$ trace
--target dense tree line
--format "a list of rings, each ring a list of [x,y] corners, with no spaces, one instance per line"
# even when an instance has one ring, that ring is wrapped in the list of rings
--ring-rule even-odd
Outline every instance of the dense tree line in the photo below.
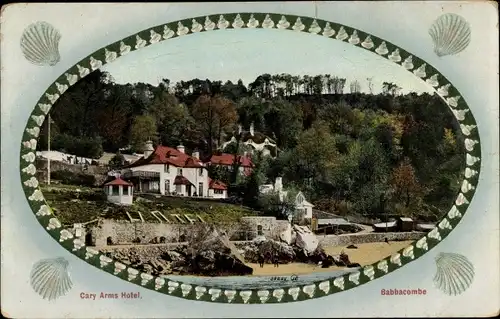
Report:
[[[464,166],[463,138],[451,113],[436,95],[414,93],[402,95],[400,87],[393,83],[383,83],[382,94],[363,94],[358,80],[347,84],[350,93],[346,93],[346,80],[331,75],[302,76],[262,74],[246,87],[240,79],[237,83],[196,79],[173,84],[166,78],[157,86],[141,83],[123,85],[114,83],[109,75],[97,70],[80,81],[60,97],[51,113],[54,122],[51,128],[52,148],[75,153],[80,156],[99,157],[103,151],[116,152],[121,148],[139,152],[146,139],[172,147],[182,143],[189,152],[197,148],[204,157],[213,154],[228,137],[235,134],[238,124],[247,127],[253,122],[255,130],[275,140],[279,149],[276,159],[256,157],[257,169],[247,180],[237,180],[237,174],[223,176],[224,172],[212,172],[245,194],[246,202],[258,203],[256,187],[282,175],[284,184],[303,191],[318,208],[338,213],[356,213],[368,215],[379,215],[384,213],[435,217],[448,209],[458,188]],[[44,125],[40,140],[41,148],[46,147],[47,133]],[[242,153],[243,148],[240,140],[234,151]],[[369,80],[369,91],[373,92],[373,86]]]

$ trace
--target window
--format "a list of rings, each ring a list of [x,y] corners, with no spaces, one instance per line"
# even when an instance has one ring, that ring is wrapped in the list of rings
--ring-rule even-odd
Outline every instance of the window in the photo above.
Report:
[[[129,187],[127,186],[123,186],[123,195],[128,196],[129,194]]]
[[[182,168],[177,168],[177,175],[181,175],[182,176],[183,175],[183,171]]]
[[[113,185],[112,188],[112,196],[118,196],[119,194],[119,186],[115,185]]]
[[[203,184],[201,181],[199,184],[198,190],[198,194],[199,196],[203,196],[203,190],[204,192],[203,188]]]
[[[262,225],[258,225],[257,228],[257,230],[258,236],[262,236],[263,234],[263,229]]]
[[[200,168],[199,171],[199,176],[203,176],[203,168]]]
[[[169,164],[165,164],[164,167],[164,171],[165,173],[169,173],[170,171],[170,169]]]
[[[214,194],[217,194],[222,195],[223,194],[223,190],[217,189],[215,189],[214,192]]]

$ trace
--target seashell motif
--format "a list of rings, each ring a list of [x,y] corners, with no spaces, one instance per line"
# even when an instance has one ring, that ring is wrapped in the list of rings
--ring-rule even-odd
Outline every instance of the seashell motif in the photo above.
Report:
[[[181,288],[182,296],[186,296],[190,293],[192,289],[192,285],[186,284],[181,284]]]
[[[466,154],[466,162],[468,166],[472,166],[473,165],[480,160],[478,157],[472,156],[470,154]]]
[[[167,283],[168,287],[168,293],[172,293],[174,291],[179,287],[179,283],[178,282],[170,281]]]
[[[438,227],[442,229],[446,229],[450,230],[452,229],[451,225],[447,219],[445,218],[439,223]]]
[[[146,41],[143,39],[138,35],[136,35],[136,42],[135,49],[139,49],[145,47],[147,45],[147,41]]]
[[[56,86],[58,91],[59,91],[60,94],[62,94],[68,89],[68,85],[57,83],[59,82],[56,82]]]
[[[372,37],[368,35],[365,39],[361,44],[361,46],[365,48],[366,49],[372,49],[374,46],[374,44],[371,38]]]
[[[153,279],[153,276],[149,274],[145,273],[141,273],[140,278],[141,276],[141,285],[146,285],[149,281]]]
[[[430,78],[426,80],[426,84],[427,83],[432,86],[435,87],[439,86],[438,78],[438,74],[436,74],[430,77]]]
[[[74,237],[72,233],[65,229],[62,229],[60,233],[60,237],[59,242],[62,242],[68,239],[72,239]]]
[[[157,43],[162,39],[161,35],[157,33],[152,29],[150,31],[150,41],[148,41],[152,44]]]
[[[118,274],[127,268],[128,267],[124,264],[119,262],[115,262],[114,264],[115,266],[114,271],[114,275],[117,275]]]
[[[211,296],[211,300],[214,301],[218,298],[219,298],[219,297],[221,293],[221,289],[214,288],[210,288],[208,291],[208,292]]]
[[[423,63],[418,69],[413,72],[415,75],[421,78],[422,78],[426,77],[426,73],[425,69],[426,67],[426,63]]]
[[[475,146],[475,145],[479,143],[478,141],[469,139],[467,139],[469,138],[465,139],[465,147],[469,152],[473,151],[473,150]]]
[[[185,27],[181,22],[178,22],[177,33],[178,36],[187,35],[185,34],[189,33],[189,28]]]
[[[342,41],[348,38],[348,35],[343,26],[340,27],[342,28],[340,28],[336,37],[336,39]]]
[[[26,162],[31,163],[35,161],[36,157],[36,156],[33,152],[29,152],[31,153],[28,153],[22,156],[22,157]]]
[[[58,47],[62,35],[53,26],[46,22],[40,21],[28,26],[24,31],[21,37],[20,45],[24,56],[28,61],[36,65],[43,66],[47,65],[52,66],[56,65],[60,60],[60,56]]]
[[[240,28],[244,27],[245,24],[240,15],[241,14],[237,14],[237,17],[236,15],[235,19],[232,24],[233,28],[239,29]]]
[[[269,14],[266,14],[264,21],[262,23],[262,27],[265,28],[272,28],[274,27],[274,23],[272,19],[270,18]]]
[[[229,22],[225,19],[223,15],[220,15],[219,20],[217,26],[220,29],[225,29],[229,26]]]
[[[164,39],[168,39],[171,38],[175,36],[175,32],[172,30],[166,25],[164,26],[163,37]],[[215,28],[215,23],[214,26]]]
[[[466,178],[470,178],[476,175],[477,175],[477,171],[467,168],[465,170],[465,176]]]
[[[31,201],[43,201],[44,199],[41,191],[37,189],[37,190],[33,191],[35,192],[27,198]],[[61,225],[57,219],[52,219],[49,221],[49,225],[47,228],[48,230],[57,228],[61,226]]]
[[[196,299],[200,299],[205,293],[207,289],[206,288],[201,286],[197,286],[196,288],[195,286]]]
[[[272,294],[275,299],[279,302],[283,297],[285,292],[284,289],[275,289]]]
[[[233,301],[235,297],[237,292],[234,290],[225,290],[224,293],[227,298],[229,303]]]
[[[318,286],[319,290],[323,291],[327,295],[330,290],[330,282],[328,281],[323,281],[325,282],[321,282]]]
[[[35,177],[31,177],[30,179],[25,181],[24,184],[25,185],[28,187],[33,188],[37,188],[39,184],[37,179]]]
[[[120,43],[120,55],[122,56],[130,52],[131,50],[131,46],[127,45],[122,41]]]
[[[30,175],[34,175],[36,173],[36,169],[35,165],[31,164],[26,167],[22,169],[23,172]]]
[[[102,61],[96,59],[91,56],[90,59],[90,64],[92,71],[93,71],[99,68],[103,65]]]
[[[384,55],[388,53],[389,52],[386,45],[385,41],[383,41],[379,47],[375,50],[376,53],[380,55]]]
[[[87,68],[83,67],[79,65],[77,65],[77,66],[79,73],[80,78],[82,78],[86,76],[90,73],[90,70]]]
[[[297,300],[300,290],[300,288],[298,287],[292,287],[288,289],[288,294],[292,296],[293,300]]]
[[[383,260],[377,264],[377,269],[381,270],[382,272],[387,273],[388,271],[388,265],[387,260]]]
[[[452,296],[459,295],[469,288],[473,281],[475,273],[473,264],[463,255],[452,253],[444,253],[440,252],[435,258],[437,270],[433,280],[436,287],[446,294]]]
[[[105,49],[105,59],[106,63],[110,63],[117,59],[118,54],[116,52],[110,51],[107,49]],[[153,30],[150,31],[154,32]]]
[[[207,16],[205,19],[204,26],[205,30],[210,31],[210,30],[214,30],[216,26],[214,22],[210,20],[211,19]],[[166,25],[165,28],[166,29],[168,29]],[[165,31],[164,33],[164,39],[165,37]]]
[[[41,111],[46,114],[48,113],[51,107],[51,104],[39,103],[38,105]]]
[[[456,206],[454,205],[447,215],[450,219],[454,219],[455,218],[460,217],[462,216],[460,212],[458,210]]]
[[[300,17],[298,17],[293,27],[292,28],[293,30],[298,31],[303,31],[305,27],[305,26],[301,21]]]
[[[316,287],[313,283],[312,285],[308,285],[304,286],[302,290],[309,298],[313,298],[315,290],[316,290]]]
[[[402,59],[399,52],[399,49],[396,48],[388,57],[389,60],[395,63],[399,63],[401,60]]]
[[[349,43],[353,45],[358,45],[356,44],[360,43],[360,40],[356,30],[355,29],[348,40]]]
[[[277,25],[277,28],[280,29],[286,29],[290,27],[290,23],[287,21],[285,16],[281,16],[281,17]]]
[[[45,95],[49,101],[53,104],[59,99],[59,94],[56,93],[52,95],[47,93]]]
[[[268,290],[259,290],[258,292],[257,290],[257,295],[262,303],[264,303],[268,300],[270,293]]]
[[[249,19],[249,22],[247,23],[247,27],[251,28],[255,28],[258,27],[259,23],[259,21],[255,19],[254,15],[252,13]]]
[[[363,273],[371,280],[375,279],[374,278],[375,273],[374,269],[372,265],[367,265],[369,266],[365,266],[364,269]]]
[[[471,31],[468,22],[462,17],[456,14],[450,13],[439,16],[439,18],[435,20],[429,30],[429,34],[434,42],[434,52],[439,57],[456,54],[464,50],[469,44],[471,40]]]
[[[331,27],[329,22],[327,22],[324,29],[323,30],[323,36],[330,37],[334,35],[335,33],[335,31]]]
[[[135,279],[136,279],[136,278],[139,273],[140,272],[136,269],[132,268],[128,268],[127,270],[128,276],[127,280],[131,281]],[[111,261],[110,259],[109,263]],[[102,263],[102,258],[101,261]]]
[[[38,140],[32,139],[29,141],[25,141],[23,142],[23,146],[25,146],[27,148],[34,150],[36,149],[37,141]]]
[[[421,239],[417,241],[416,246],[416,247],[425,251],[429,250],[428,249],[428,246],[426,237],[425,237],[421,238]]]
[[[315,18],[311,24],[310,29],[309,27],[308,32],[315,34],[319,33],[321,30],[321,28],[317,22]]]
[[[193,33],[200,32],[203,28],[203,26],[199,23],[195,20],[197,19],[192,19],[192,23],[191,30]]]
[[[43,299],[54,300],[66,294],[73,286],[68,269],[69,264],[68,261],[61,257],[58,258],[39,260],[32,268],[30,276],[30,283],[32,287]]]
[[[412,60],[412,56],[410,54],[410,56],[406,58],[402,64],[403,67],[407,70],[412,70],[414,67]]]
[[[95,249],[90,247],[86,247],[86,252],[85,259],[88,260],[88,259],[93,257],[99,254],[99,251]]]
[[[412,245],[407,247],[403,250],[402,256],[403,255],[405,257],[412,259],[414,259],[413,247]]]
[[[340,290],[344,290],[344,277],[339,277],[335,278],[333,282],[334,286],[338,287]]]
[[[475,125],[468,125],[460,124],[460,126],[461,130],[464,135],[468,136],[472,133],[470,132],[478,126]]]
[[[400,266],[402,265],[400,257],[402,256],[399,254],[395,254],[390,257],[390,261],[392,264],[396,264],[396,265]]]
[[[462,110],[458,110],[452,109],[452,112],[457,119],[459,121],[463,121],[465,118],[465,114],[470,111],[467,109]]]
[[[354,272],[350,274],[349,277],[348,276],[350,282],[352,282],[357,285],[359,284],[359,280],[361,273],[359,272]]]
[[[251,290],[248,290],[244,291],[240,291],[240,293],[239,293],[244,303],[247,303],[250,298],[252,294],[252,291]]]
[[[112,259],[104,255],[100,255],[99,258],[100,266],[101,268],[105,267],[112,262]],[[130,273],[130,268],[129,270],[129,275]]]
[[[436,240],[439,241],[442,239],[441,236],[441,235],[437,227],[434,228],[429,232],[428,237]]]
[[[165,282],[165,279],[160,277],[157,277],[155,280],[155,290],[159,290],[160,289],[164,286]]]
[[[449,94],[448,91],[451,85],[449,84],[447,84],[443,86],[439,88],[438,88],[437,92],[440,96],[445,97]]]
[[[454,96],[456,97],[451,97],[446,99],[446,103],[447,102],[449,106],[454,107],[456,108],[458,105],[458,101],[460,98],[460,96]]]
[[[464,193],[460,193],[457,198],[455,202],[456,205],[459,206],[460,206],[464,204],[469,204],[469,201],[467,199],[463,194]]]
[[[74,248],[73,247],[72,251],[76,251],[80,249],[84,246],[84,242],[79,238],[76,238],[73,242]]]
[[[474,189],[475,187],[470,184],[467,180],[464,180],[462,184],[461,189],[462,193],[466,193],[469,192],[469,191]]]
[[[35,137],[37,137],[38,136],[40,132],[40,128],[38,127],[35,127],[31,128],[27,128],[26,131],[28,133]]]
[[[65,73],[66,78],[69,85],[71,86],[75,84],[78,80],[78,76],[77,75]]]

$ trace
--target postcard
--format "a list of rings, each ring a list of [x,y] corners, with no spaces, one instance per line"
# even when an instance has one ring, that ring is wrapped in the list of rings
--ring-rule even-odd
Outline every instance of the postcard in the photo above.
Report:
[[[8,318],[55,318],[366,317],[433,317],[494,316],[499,314],[499,202],[498,15],[494,2],[315,2],[175,3],[10,4],[1,9],[2,156],[1,311]]]

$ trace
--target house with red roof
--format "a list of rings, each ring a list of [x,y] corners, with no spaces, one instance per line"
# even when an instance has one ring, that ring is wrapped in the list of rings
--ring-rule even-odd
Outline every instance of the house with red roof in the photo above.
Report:
[[[250,175],[254,166],[249,155],[245,151],[244,155],[237,155],[225,153],[218,155],[212,155],[206,164],[209,165],[225,167],[229,170],[232,170],[236,162],[239,166],[240,173],[246,176]]]
[[[205,197],[223,198],[227,197],[227,187],[223,182],[209,180],[207,167],[199,158],[199,152],[194,152],[190,155],[186,154],[184,146],[180,145],[175,148],[160,145],[154,148],[152,142],[148,141],[145,148],[144,155],[136,161],[124,168],[121,172],[122,176],[136,185],[136,192],[157,193],[164,195],[194,196]]]

